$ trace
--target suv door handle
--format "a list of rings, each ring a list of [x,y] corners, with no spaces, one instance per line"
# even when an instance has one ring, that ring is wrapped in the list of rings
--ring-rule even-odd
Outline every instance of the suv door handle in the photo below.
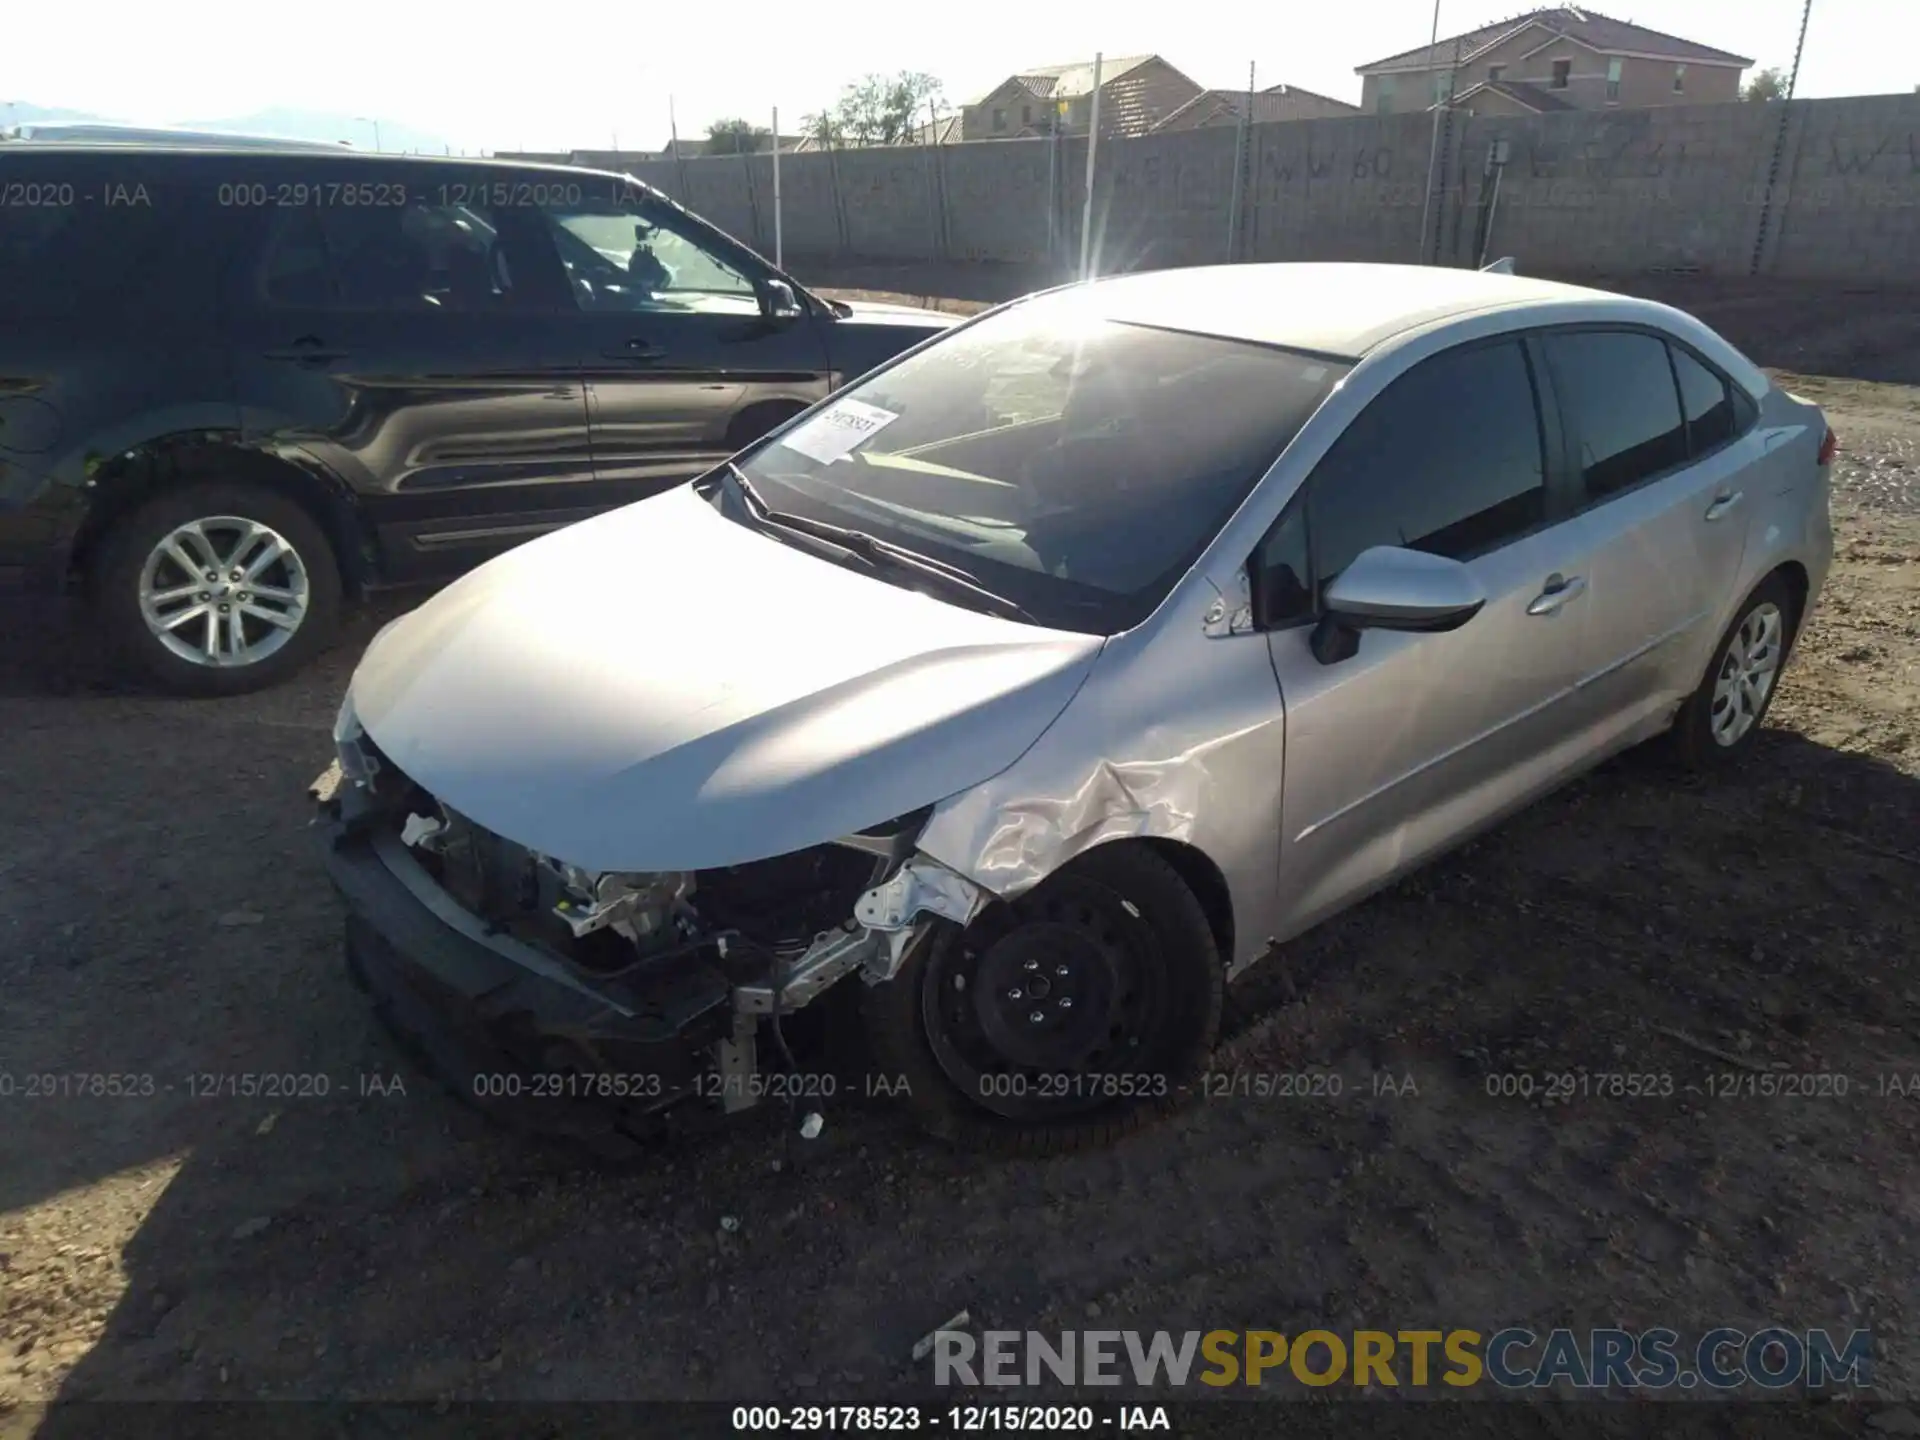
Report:
[[[268,350],[262,353],[266,359],[313,364],[321,364],[336,360],[347,358],[348,351],[326,348],[321,340],[314,336],[303,336],[287,347]]]
[[[1580,576],[1564,577],[1555,573],[1549,577],[1545,590],[1527,606],[1526,613],[1530,616],[1544,616],[1556,613],[1568,602],[1585,592],[1586,581]]]
[[[1713,500],[1704,513],[1704,519],[1709,522],[1717,521],[1733,510],[1743,498],[1744,491],[1735,491],[1731,493],[1722,493]]]
[[[663,347],[643,339],[636,338],[629,340],[619,347],[608,349],[601,352],[604,357],[637,361],[649,361],[664,358],[666,352]]]

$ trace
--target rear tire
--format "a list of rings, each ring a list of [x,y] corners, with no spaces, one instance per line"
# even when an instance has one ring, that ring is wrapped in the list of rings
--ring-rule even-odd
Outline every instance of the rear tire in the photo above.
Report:
[[[1783,578],[1772,574],[1745,599],[1718,645],[1697,689],[1681,708],[1666,738],[1669,757],[1688,770],[1707,772],[1735,762],[1753,747],[1791,649],[1799,621],[1797,597]]]
[[[117,519],[104,537],[89,579],[94,611],[111,647],[127,666],[166,691],[186,696],[213,697],[251,692],[277,683],[304,667],[338,632],[342,586],[335,549],[318,522],[299,503],[264,487],[238,482],[204,482],[162,492]]]
[[[1200,1073],[1217,1037],[1224,985],[1223,966],[1203,907],[1172,866],[1150,849],[1121,842],[1086,853],[1012,904],[995,906],[964,931],[947,925],[915,949],[892,981],[866,990],[864,1015],[877,1069],[925,1130],[959,1146],[1038,1156],[1104,1146],[1179,1105]]]

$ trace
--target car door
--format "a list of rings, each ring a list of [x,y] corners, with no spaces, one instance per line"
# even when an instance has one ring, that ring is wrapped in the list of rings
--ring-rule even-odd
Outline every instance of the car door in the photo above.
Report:
[[[1585,536],[1559,490],[1551,407],[1541,407],[1538,367],[1522,340],[1507,337],[1446,350],[1419,363],[1371,402],[1321,460],[1256,557],[1265,594],[1292,598],[1266,615],[1270,653],[1285,709],[1285,774],[1280,861],[1287,934],[1295,933],[1548,787],[1577,762],[1577,726],[1565,711],[1575,688],[1587,616]],[[1352,657],[1323,665],[1309,647],[1320,596],[1353,558],[1374,544],[1400,546],[1449,556],[1467,563],[1488,596],[1484,609],[1458,630],[1442,633],[1365,631]]]
[[[828,352],[822,318],[808,312],[776,319],[763,312],[764,282],[772,276],[750,254],[641,187],[615,185],[611,192],[589,185],[576,197],[542,207],[577,313],[581,361],[586,379],[596,474],[634,499],[697,475],[829,391]]]
[[[1740,414],[1730,384],[1696,357],[1645,330],[1584,328],[1548,332],[1540,338],[1561,407],[1570,470],[1575,478],[1591,549],[1589,651],[1582,663],[1583,704],[1618,736],[1648,721],[1696,687],[1744,556],[1747,517],[1756,508],[1741,491],[1746,448],[1735,443]]]
[[[611,504],[593,471],[576,336],[561,306],[563,282],[537,222],[527,211],[483,204],[484,186],[464,183],[459,168],[282,157],[234,165],[228,201],[254,220],[255,242],[229,279],[227,322],[246,436],[262,448],[305,451],[355,490],[378,538],[382,566],[388,578],[411,579],[446,573]]]

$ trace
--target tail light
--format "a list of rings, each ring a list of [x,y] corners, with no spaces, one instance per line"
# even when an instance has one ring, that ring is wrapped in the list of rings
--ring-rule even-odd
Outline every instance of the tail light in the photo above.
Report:
[[[1831,463],[1837,453],[1838,447],[1837,437],[1832,428],[1828,426],[1820,446],[1817,458],[1817,465],[1824,467]]]

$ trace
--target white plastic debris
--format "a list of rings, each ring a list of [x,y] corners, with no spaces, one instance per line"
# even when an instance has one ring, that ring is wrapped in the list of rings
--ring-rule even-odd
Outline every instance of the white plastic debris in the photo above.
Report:
[[[963,1309],[942,1324],[922,1337],[913,1347],[912,1358],[916,1361],[924,1359],[933,1349],[938,1335],[944,1332],[963,1330],[970,1322],[970,1311]]]
[[[733,1233],[738,1231],[740,1222],[736,1217],[729,1215],[721,1217],[720,1228],[727,1233]]]
[[[818,1112],[810,1112],[803,1118],[800,1128],[801,1137],[808,1140],[816,1139],[822,1132],[824,1127],[824,1117]]]
[[[413,847],[441,831],[445,826],[443,822],[436,818],[413,813],[408,816],[400,836],[402,843],[409,847]]]

